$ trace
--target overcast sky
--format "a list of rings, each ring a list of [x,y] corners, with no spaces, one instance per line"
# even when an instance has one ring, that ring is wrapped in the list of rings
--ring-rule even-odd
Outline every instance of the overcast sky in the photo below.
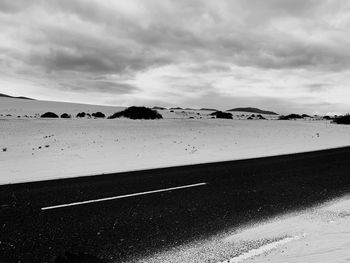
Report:
[[[344,0],[128,0],[0,0],[0,93],[32,97],[41,99],[124,106],[132,105],[230,108],[242,106],[253,106],[280,112],[319,113],[350,112],[350,1]]]

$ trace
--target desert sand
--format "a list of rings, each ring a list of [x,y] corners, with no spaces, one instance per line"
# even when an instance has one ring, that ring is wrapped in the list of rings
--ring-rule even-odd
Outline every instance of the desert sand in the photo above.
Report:
[[[241,159],[292,153],[350,145],[350,127],[332,124],[328,121],[313,121],[309,120],[295,121],[261,120],[242,120],[210,119],[207,112],[185,112],[179,111],[173,113],[167,110],[161,112],[165,119],[158,120],[102,119],[48,119],[32,118],[0,117],[0,184],[2,184],[107,173],[191,164]],[[77,111],[89,109],[91,113],[101,108],[96,107],[91,109],[86,105],[68,104],[58,112],[56,103],[51,108],[58,113],[64,111],[70,113]],[[48,103],[36,107],[32,113],[42,106],[41,113],[49,110]],[[33,105],[38,102],[33,101],[17,100],[17,103],[29,102]],[[190,114],[200,116],[196,119],[189,119]],[[26,106],[22,104],[22,113],[26,112]],[[117,108],[110,108],[108,112],[113,113]],[[9,113],[3,107],[0,112]]]

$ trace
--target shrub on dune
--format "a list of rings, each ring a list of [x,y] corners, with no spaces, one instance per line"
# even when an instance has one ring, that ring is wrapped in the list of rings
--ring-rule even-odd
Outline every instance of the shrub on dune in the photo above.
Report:
[[[79,118],[83,118],[87,115],[86,114],[85,112],[81,112],[77,114],[76,117]]]
[[[163,118],[161,114],[160,115],[157,111],[146,107],[142,107],[132,106],[120,112],[115,113],[107,118],[109,119],[113,119],[123,117],[133,119],[161,119]]]
[[[91,117],[98,118],[105,118],[106,117],[104,113],[100,112],[98,112],[90,114],[93,116]]]
[[[47,112],[43,114],[39,117],[44,118],[56,118],[60,117],[56,114],[52,112]]]
[[[231,113],[224,112],[220,111],[217,111],[212,113],[209,115],[216,117],[216,118],[229,119],[233,119],[233,117]]]
[[[66,118],[71,118],[71,115],[67,114],[68,113],[64,113],[59,117],[63,118],[68,119]]]
[[[304,118],[300,115],[298,114],[291,114],[286,116],[281,116],[280,115],[279,120],[285,120],[296,119],[300,119]]]
[[[333,122],[337,124],[345,124],[349,125],[350,123],[350,114],[347,114],[343,116],[339,116],[335,118],[334,118]]]

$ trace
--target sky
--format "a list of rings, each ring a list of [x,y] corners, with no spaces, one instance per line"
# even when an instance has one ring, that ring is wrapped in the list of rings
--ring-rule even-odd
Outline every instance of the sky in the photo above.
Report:
[[[224,110],[237,107],[251,106],[284,113],[290,112],[320,114],[350,112],[350,106],[350,15],[350,1],[342,0],[173,0],[0,0],[0,92],[11,95],[32,97],[37,99],[120,106],[141,105],[152,106],[209,107]]]

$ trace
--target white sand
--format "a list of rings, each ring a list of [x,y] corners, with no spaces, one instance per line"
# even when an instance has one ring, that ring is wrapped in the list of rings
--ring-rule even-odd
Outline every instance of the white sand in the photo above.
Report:
[[[342,146],[350,144],[350,126],[337,125],[324,121],[288,121],[266,120],[238,120],[208,119],[208,112],[200,112],[200,115],[192,111],[188,113],[160,111],[167,118],[162,120],[140,120],[118,119],[111,120],[83,119],[37,119],[9,117],[0,117],[0,184],[107,173],[189,164],[248,158],[306,151]],[[42,107],[41,113],[50,109],[50,103],[14,99],[2,99],[1,104],[4,100],[12,102],[0,105],[0,114],[5,112],[5,108],[20,107],[22,113],[32,110],[34,112]],[[89,105],[82,105],[58,103],[64,111],[71,113],[75,111],[99,110],[98,106],[92,110]],[[188,115],[203,116],[204,119],[188,119]],[[113,113],[117,108],[109,108],[109,112]],[[57,102],[52,107],[57,113]]]

